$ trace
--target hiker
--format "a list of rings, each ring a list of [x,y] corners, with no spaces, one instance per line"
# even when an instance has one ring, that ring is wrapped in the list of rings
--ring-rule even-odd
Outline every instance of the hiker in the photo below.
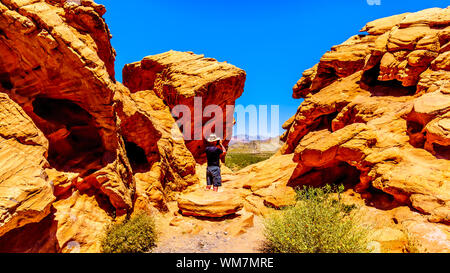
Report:
[[[220,160],[224,160],[227,151],[223,145],[221,139],[214,134],[213,134],[207,139],[208,145],[205,150],[207,157],[208,166],[207,167],[207,185],[206,189],[210,191],[212,187],[215,192],[218,192],[218,188],[222,186],[222,182],[220,166]]]

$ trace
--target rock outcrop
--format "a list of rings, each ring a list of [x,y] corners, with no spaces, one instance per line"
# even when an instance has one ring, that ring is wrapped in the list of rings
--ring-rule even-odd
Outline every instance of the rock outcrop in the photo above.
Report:
[[[168,52],[143,60],[160,60],[164,77],[155,81],[165,89],[146,87],[138,90],[133,87],[152,80],[146,78],[147,72],[125,79],[131,90],[116,81],[114,69],[115,52],[110,43],[110,32],[102,16],[106,12],[105,7],[90,0],[74,1],[56,0],[1,0],[0,5],[0,123],[0,179],[0,252],[98,252],[105,227],[123,216],[141,210],[152,211],[156,208],[165,211],[167,202],[176,198],[178,193],[199,182],[196,172],[196,160],[192,154],[197,148],[189,149],[170,111],[178,103],[187,103],[195,96],[203,96],[204,100],[200,110],[214,101],[223,107],[234,104],[235,99],[241,95],[245,79],[245,72],[231,65],[190,53]],[[172,91],[179,92],[181,101],[174,100]]]
[[[294,98],[306,98],[295,115],[283,126],[287,131],[281,138],[286,142],[278,155],[234,173],[223,167],[223,193],[206,192],[198,181],[204,181],[204,136],[199,128],[222,128],[225,136],[230,136],[234,102],[242,94],[246,76],[244,71],[231,65],[188,52],[169,51],[125,66],[123,70],[124,85],[115,81],[114,63],[115,52],[110,43],[111,34],[103,18],[105,7],[88,0],[75,1],[55,0],[0,0],[0,252],[98,252],[105,227],[141,210],[171,219],[166,225],[195,235],[212,225],[199,222],[204,217],[215,217],[217,221],[231,220],[219,226],[232,236],[239,236],[251,229],[259,228],[260,218],[296,202],[295,187],[305,185],[319,186],[328,183],[343,183],[348,190],[341,197],[346,203],[360,205],[363,220],[373,226],[373,248],[377,251],[400,252],[412,238],[420,244],[419,251],[450,252],[449,226],[450,220],[450,9],[432,9],[384,18],[367,24],[362,31],[369,33],[355,36],[325,54],[316,66],[306,71],[294,88]],[[212,124],[214,113],[203,113],[207,105],[217,105],[227,119],[219,124]],[[192,115],[177,117],[178,105],[185,105]],[[191,125],[181,131],[178,123],[185,117]]]
[[[0,93],[0,162],[1,166],[0,179],[0,236],[15,228],[19,228],[27,224],[38,222],[47,216],[50,212],[51,204],[55,199],[50,183],[48,182],[47,175],[43,169],[48,164],[45,156],[48,146],[48,142],[44,136],[19,106],[14,102],[5,93]]]
[[[124,160],[125,148],[122,144],[118,133],[113,101],[116,86],[114,78],[114,63],[115,53],[109,42],[111,36],[102,16],[105,11],[104,7],[89,1],[82,1],[81,5],[67,1],[11,1],[0,1],[0,50],[2,57],[0,64],[0,91],[9,95],[12,100],[19,104],[47,139],[49,143],[47,159],[51,167],[63,172],[78,173],[81,179],[72,186],[80,190],[95,188],[109,197],[110,201],[116,209],[124,211],[132,208],[132,197],[134,190],[134,183],[129,165]]]
[[[135,182],[118,125],[113,98],[117,87],[114,77],[114,66],[115,52],[110,43],[111,36],[103,17],[106,8],[91,1],[82,1],[78,4],[72,1],[6,1],[0,1],[0,88],[4,116],[4,160],[10,162],[2,165],[0,172],[3,178],[0,182],[2,200],[1,223],[2,228],[0,241],[15,240],[8,251],[58,251],[65,252],[68,246],[76,245],[79,251],[98,251],[98,244],[91,239],[103,233],[103,226],[96,227],[78,220],[80,233],[72,223],[76,217],[89,218],[99,210],[103,213],[101,223],[112,221],[111,214],[120,215],[132,210],[135,187]],[[38,230],[44,235],[38,239],[26,234],[31,230]],[[102,199],[102,205],[90,202],[86,195]],[[67,229],[78,234],[66,235]],[[70,212],[70,217],[61,216]]]
[[[203,190],[201,191],[196,191],[180,196],[177,202],[180,210],[183,215],[192,216],[213,217],[218,217],[218,218],[234,214],[243,207],[243,201],[239,194],[229,191],[219,194],[215,192]]]
[[[354,36],[342,44],[334,47],[321,58],[319,64],[306,71],[293,89],[293,98],[305,98],[295,115],[283,125],[287,132],[281,137],[286,143],[282,149],[283,154],[294,154],[294,160],[298,165],[288,184],[294,187],[304,185],[318,186],[327,183],[341,183],[361,194],[368,204],[383,209],[391,209],[400,206],[409,206],[428,216],[429,222],[446,224],[450,223],[450,154],[448,122],[450,107],[450,81],[449,52],[450,8],[443,9],[435,8],[413,13],[403,14],[377,20],[366,25],[362,31],[369,33]]]
[[[198,182],[195,169],[196,163],[194,158],[185,145],[183,137],[172,116],[169,107],[151,90],[141,91],[131,94],[127,88],[123,87],[117,90],[115,98],[117,106],[117,111],[120,122],[121,134],[124,139],[128,158],[131,164],[136,181],[137,199],[134,206],[141,209],[148,209],[148,205],[164,208],[167,199],[173,197],[172,192],[181,192],[189,186]]]
[[[170,51],[162,54],[146,57],[142,61],[126,65],[123,70],[123,84],[128,87],[132,93],[144,90],[151,90],[169,106],[171,110],[180,105],[186,106],[190,111],[190,122],[191,128],[184,128],[186,145],[199,163],[205,163],[205,156],[203,152],[206,144],[204,139],[209,136],[204,136],[202,130],[210,129],[215,127],[215,123],[211,121],[216,113],[209,113],[205,107],[215,105],[220,107],[223,117],[215,130],[221,129],[223,133],[223,139],[231,139],[232,128],[234,124],[233,120],[235,100],[241,96],[243,92],[246,75],[245,71],[225,62],[218,62],[214,59],[188,52]],[[228,142],[223,143],[227,146]]]

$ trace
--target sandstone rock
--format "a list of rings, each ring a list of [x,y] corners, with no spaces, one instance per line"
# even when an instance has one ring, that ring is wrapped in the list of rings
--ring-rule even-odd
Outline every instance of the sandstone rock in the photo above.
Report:
[[[450,245],[449,230],[448,226],[443,225],[439,224],[435,224],[424,222],[419,223],[410,221],[406,221],[403,225],[407,232],[410,237],[409,239],[413,248],[418,252],[441,253],[450,253]]]
[[[49,141],[48,154],[47,159],[51,167],[62,172],[79,173],[81,178],[74,186],[80,189],[97,188],[109,196],[111,201],[118,210],[129,210],[132,206],[131,202],[134,184],[118,131],[114,109],[113,96],[117,87],[114,78],[114,63],[115,53],[110,44],[111,35],[102,16],[105,8],[90,1],[83,1],[79,4],[63,1],[23,1],[13,0],[0,2],[0,30],[0,50],[2,57],[0,61],[0,92],[9,94],[10,98],[19,104]]]
[[[217,193],[217,192],[203,190],[200,190],[181,195],[177,200],[179,209],[183,215],[190,216],[217,217],[222,217],[234,214],[243,207],[243,201],[240,195],[230,191]]]
[[[253,194],[260,197],[264,200],[264,204],[269,207],[280,208],[295,205],[296,201],[296,194],[293,188],[289,187],[284,184],[280,183],[273,183],[272,185],[266,188],[260,189],[254,192]]]
[[[334,47],[322,57],[320,63],[305,72],[294,88],[294,98],[306,98],[294,117],[283,125],[287,131],[281,138],[287,142],[280,152],[287,154],[294,153],[294,160],[298,165],[288,184],[292,186],[308,185],[319,186],[325,183],[341,183],[359,192],[369,205],[385,209],[391,209],[400,205],[410,205],[428,216],[429,221],[447,223],[450,210],[450,162],[448,157],[449,147],[446,120],[450,109],[448,59],[446,48],[450,38],[447,28],[449,24],[448,17],[450,8],[442,9],[432,9],[410,14],[403,14],[377,20],[366,25],[362,31],[367,31],[369,35],[352,37],[341,45]]]
[[[58,102],[72,103],[66,107],[78,105],[88,112],[97,130],[100,139],[106,150],[115,149],[116,141],[107,141],[115,138],[112,101],[113,71],[114,52],[109,41],[110,35],[105,23],[93,7],[74,5],[64,5],[64,1],[16,1],[12,0],[0,5],[2,12],[0,26],[4,33],[1,39],[0,48],[2,55],[1,69],[2,77],[2,92],[16,94],[11,98],[18,102],[33,119],[38,119],[35,115],[41,114],[43,125],[47,125],[49,131],[43,133],[50,134],[56,131],[52,126],[55,120],[49,120],[45,113],[33,113],[35,107],[40,108],[35,104]],[[10,23],[21,22],[12,27],[8,27]],[[110,67],[110,74],[106,72],[106,66]],[[90,1],[85,1],[84,4],[89,5]]]
[[[239,185],[241,187],[250,189],[252,191],[256,191],[260,189],[268,187],[275,183],[283,184],[286,185],[291,177],[295,168],[297,164],[292,161],[293,155],[277,155],[279,156],[274,156],[267,160],[247,167],[243,169],[236,173],[233,182],[235,185]]]
[[[249,195],[245,197],[244,202],[244,206],[245,210],[259,216],[264,216],[262,217],[269,215],[273,210],[273,209],[266,206],[263,199],[255,195]]]
[[[172,226],[179,226],[182,222],[183,224],[183,218],[179,216],[175,216],[170,222],[169,225]]]
[[[245,214],[241,215],[239,220],[234,222],[227,227],[226,230],[227,233],[232,236],[238,236],[246,232],[248,228],[250,228],[254,226],[254,214],[250,213],[243,213]]]
[[[205,163],[205,157],[203,153],[205,146],[203,132],[197,129],[203,126],[209,128],[215,125],[207,122],[212,119],[207,117],[195,119],[194,109],[202,116],[205,107],[209,105],[217,105],[222,109],[223,117],[222,127],[224,138],[231,135],[233,123],[233,111],[227,111],[227,105],[234,107],[236,99],[242,94],[246,77],[246,72],[230,64],[218,62],[214,59],[187,52],[170,51],[165,53],[146,57],[142,61],[126,65],[123,70],[123,82],[133,92],[145,90],[151,90],[168,105],[171,110],[178,105],[184,105],[190,108],[191,116],[191,128],[185,131],[186,145],[199,163]],[[201,98],[201,104],[194,108],[195,97]],[[186,133],[190,138],[186,138]]]
[[[403,13],[405,14],[394,15],[389,17],[378,19],[374,21],[367,23],[363,29],[360,31],[364,32],[368,32],[369,34],[376,35],[380,35],[390,30],[404,20],[404,18],[410,13]]]
[[[51,185],[44,168],[48,164],[45,158],[45,154],[47,150],[48,143],[42,133],[18,105],[10,99],[6,94],[0,93],[0,209],[0,236],[15,228],[19,228],[28,224],[39,222],[50,213],[51,204],[55,199]]]
[[[55,218],[57,226],[56,236],[59,247],[59,252],[66,253],[96,253],[100,252],[100,242],[105,230],[106,226],[111,223],[111,218],[108,214],[111,210],[108,203],[104,197],[102,198],[97,194],[82,194],[78,192],[74,192],[69,198],[58,201],[54,203],[55,213]]]
[[[56,197],[62,197],[66,195],[67,194],[71,194],[74,188],[78,181],[79,175],[80,174],[74,173],[66,173],[60,172],[54,169],[46,169],[46,172],[51,185],[53,185],[53,192]]]
[[[372,241],[367,244],[367,249],[369,253],[382,253],[381,250],[381,244],[379,242],[375,241]]]
[[[370,236],[371,239],[376,241],[380,243],[380,247],[381,252],[386,253],[392,253],[396,252],[398,253],[402,253],[407,242],[407,236],[403,232],[398,229],[395,229],[387,227],[387,228],[378,229],[372,232]]]
[[[448,226],[441,224],[435,224],[428,222],[427,216],[411,210],[411,208],[406,206],[399,206],[393,209],[387,210],[381,210],[371,206],[366,206],[359,195],[351,190],[349,190],[341,194],[341,200],[348,205],[354,204],[358,207],[357,216],[368,229],[371,238],[379,247],[378,252],[448,252],[448,245],[450,241],[448,237]],[[425,246],[430,247],[427,250]]]
[[[244,207],[247,211],[259,216],[268,216],[273,209],[278,209],[295,204],[296,200],[296,194],[294,189],[287,185],[294,174],[297,164],[292,161],[293,154],[287,155],[276,155],[267,160],[247,167],[229,176],[223,186],[224,190],[231,191],[239,195],[243,198],[243,203]]]
[[[163,166],[167,168],[170,166],[176,174],[185,180],[190,180],[189,175],[195,174],[195,162],[192,156],[186,148],[184,142],[182,135],[177,127],[168,107],[164,103],[152,90],[137,92],[133,94],[126,94],[128,102],[121,101],[122,105],[118,113],[121,120],[121,132],[127,142],[135,141],[137,145],[141,146],[147,155],[150,166],[155,160],[155,154],[159,154],[159,157],[164,158],[168,161],[164,163],[169,166]],[[171,189],[182,188],[183,186],[173,186]],[[158,150],[154,151],[155,147],[150,147],[155,145]],[[131,163],[136,164],[135,159]],[[138,122],[143,122],[142,126]],[[149,131],[139,131],[141,130],[151,130]],[[136,172],[140,172],[139,167]],[[124,92],[128,91],[125,88]]]
[[[431,9],[426,9],[415,13],[411,13],[407,14],[404,19],[400,21],[400,27],[406,27],[415,24],[424,24],[428,25],[432,27],[438,27],[447,26],[450,22],[450,11],[447,7],[447,9],[433,8],[429,8]]]
[[[173,191],[180,191],[197,181],[195,174],[195,162],[179,133],[173,134],[175,123],[167,106],[151,91],[131,95],[128,89],[114,81],[114,64],[115,52],[110,43],[111,34],[102,16],[106,8],[89,0],[84,0],[79,3],[63,1],[19,1],[13,0],[0,2],[0,89],[3,120],[0,125],[2,131],[4,160],[14,157],[16,163],[4,164],[0,171],[3,177],[0,192],[4,210],[0,217],[0,236],[8,232],[8,238],[27,237],[35,247],[29,249],[20,242],[14,245],[24,251],[69,251],[72,241],[78,242],[81,251],[98,251],[98,239],[87,234],[100,234],[98,227],[111,220],[107,213],[121,215],[131,212],[137,202],[136,209],[154,206],[163,207],[167,197],[171,197]],[[83,224],[81,233],[72,234],[61,215],[73,208],[66,207],[67,202],[76,207],[90,206],[92,213],[88,210],[81,212],[94,221]],[[139,145],[147,149],[148,169],[144,173],[139,167]],[[86,192],[90,192],[92,198],[102,198],[102,207],[96,207],[83,197]],[[23,235],[28,230],[44,230],[50,234],[37,238]],[[54,205],[56,212],[49,211],[56,195],[58,200]],[[61,225],[54,226],[54,218],[61,219]],[[75,196],[76,192],[83,192],[82,197]],[[60,245],[55,238],[56,232],[59,241],[65,241]]]
[[[282,126],[288,131],[281,138],[287,142],[279,154],[266,161],[248,167],[235,174],[223,167],[224,188],[220,193],[202,190],[204,178],[203,140],[184,139],[170,112],[176,106],[183,103],[194,113],[194,97],[201,97],[200,112],[206,105],[217,104],[224,111],[242,94],[246,75],[244,71],[231,65],[188,52],[169,52],[144,58],[141,62],[126,65],[123,71],[125,87],[114,81],[115,52],[110,43],[111,36],[103,18],[105,8],[89,0],[74,2],[59,0],[0,0],[0,204],[0,252],[99,252],[104,228],[113,221],[113,215],[121,217],[143,210],[151,214],[157,214],[155,207],[170,214],[166,225],[194,235],[209,227],[196,218],[179,216],[178,210],[184,215],[224,218],[230,235],[239,235],[252,226],[255,219],[295,203],[294,187],[305,185],[319,186],[325,183],[343,183],[348,189],[341,199],[357,204],[364,223],[371,224],[374,251],[398,252],[416,247],[418,251],[449,252],[450,192],[449,154],[450,30],[449,9],[433,9],[383,18],[367,24],[363,29],[369,35],[356,35],[326,53],[318,64],[305,72],[294,88],[294,98],[306,98],[295,115]],[[192,115],[190,134],[202,125],[210,126],[208,117],[197,121]],[[232,134],[224,122],[225,136]],[[246,213],[236,215],[244,207]]]
[[[168,106],[151,90],[141,91],[132,94],[125,88],[121,88],[116,92],[115,99],[118,106],[117,112],[121,122],[120,126],[127,150],[127,154],[136,177],[137,189],[137,195],[140,200],[147,199],[148,203],[154,201],[160,207],[164,207],[164,200],[171,196],[172,192],[185,190],[187,186],[197,183],[198,179],[195,173],[195,159],[186,147],[181,133],[175,123]]]
[[[437,118],[428,123],[424,130],[425,130],[426,134],[426,142],[424,148],[429,151],[433,154],[438,157],[442,157],[444,159],[449,159],[450,151],[445,147],[450,147],[450,112],[441,117],[437,117]]]

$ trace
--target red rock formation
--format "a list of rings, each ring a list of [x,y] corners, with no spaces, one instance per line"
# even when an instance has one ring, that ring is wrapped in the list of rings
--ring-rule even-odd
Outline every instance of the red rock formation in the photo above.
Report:
[[[234,105],[234,101],[243,91],[245,72],[233,66],[190,53],[172,52],[147,58],[141,63],[146,64],[153,59],[162,63],[165,76],[169,70],[176,72],[169,77],[153,80],[159,84],[164,80],[170,90],[147,88],[136,90],[131,82],[132,92],[114,80],[114,66],[115,52],[110,43],[110,32],[102,17],[106,8],[89,0],[77,2],[66,1],[2,0],[0,4],[0,109],[0,134],[2,138],[0,161],[4,161],[0,171],[0,251],[27,252],[99,252],[99,241],[105,226],[114,220],[113,215],[119,216],[139,210],[166,209],[166,202],[176,197],[176,193],[198,182],[195,170],[196,164],[169,109],[179,103],[190,103],[194,95],[204,95],[204,105],[215,102],[225,109],[226,104]],[[181,101],[174,99],[174,91],[180,95]],[[132,81],[126,76],[126,84]]]
[[[49,141],[48,158],[50,166],[60,171],[80,173],[81,181],[73,186],[81,190],[96,188],[108,196],[116,209],[125,210],[132,208],[132,196],[134,187],[130,169],[124,157],[124,148],[118,135],[113,102],[113,97],[116,86],[114,82],[114,51],[109,43],[110,35],[102,16],[105,8],[90,1],[81,1],[81,5],[65,1],[0,1],[0,50],[2,57],[0,64],[0,91],[7,94],[20,105]]]
[[[0,237],[9,231],[31,223],[35,223],[40,221],[50,213],[51,204],[55,200],[51,186],[48,180],[47,175],[43,169],[48,164],[44,156],[47,151],[48,146],[48,142],[43,135],[19,106],[10,99],[6,94],[0,93],[0,162],[1,166],[0,179]]]
[[[16,138],[23,145],[22,152],[14,151],[20,147],[15,144],[5,149],[4,160],[9,157],[22,158],[16,165],[4,164],[0,172],[3,177],[0,190],[2,206],[7,210],[0,212],[2,235],[16,242],[21,237],[33,240],[31,235],[23,236],[31,229],[49,233],[48,242],[43,242],[42,249],[29,249],[19,243],[15,243],[15,249],[38,251],[49,249],[66,252],[67,247],[61,238],[67,237],[63,227],[69,225],[70,219],[89,213],[82,209],[68,218],[59,216],[69,212],[60,208],[70,195],[77,196],[70,205],[75,208],[88,206],[85,195],[89,194],[95,198],[102,198],[102,204],[89,205],[91,212],[104,211],[101,222],[105,223],[111,220],[110,213],[122,214],[132,209],[135,184],[117,122],[113,97],[117,86],[114,79],[114,53],[109,40],[111,36],[102,16],[105,11],[103,6],[84,0],[78,4],[66,1],[27,1],[5,0],[0,2],[0,92],[6,96],[2,104],[8,112],[8,125],[2,127],[2,135]],[[74,235],[74,244],[78,244],[81,251],[93,251],[85,236]],[[92,236],[97,236],[102,232],[102,227],[89,229],[84,223],[81,229]],[[7,96],[18,104],[19,112],[12,112],[12,102],[7,100]],[[58,220],[58,227],[46,221],[44,217]],[[16,133],[8,133],[13,126],[19,128]],[[58,234],[56,242],[51,235],[53,231]],[[33,241],[20,241],[29,246]]]
[[[168,106],[151,90],[141,91],[131,94],[126,87],[118,89],[115,97],[118,116],[120,120],[120,132],[124,139],[128,157],[132,166],[137,185],[137,199],[135,203],[135,208],[144,209],[153,204],[164,209],[166,201],[172,197],[172,193],[182,191],[187,187],[198,182],[195,170],[196,162],[192,155],[186,147],[181,133],[175,123]]]
[[[232,235],[239,235],[259,221],[259,217],[296,202],[293,187],[306,184],[343,183],[350,189],[342,197],[359,204],[366,221],[375,224],[374,238],[382,251],[397,251],[405,245],[405,231],[416,238],[429,251],[449,251],[449,241],[449,128],[450,93],[449,52],[450,46],[449,9],[433,9],[381,19],[370,23],[363,29],[370,34],[356,36],[325,54],[320,63],[306,72],[294,89],[294,97],[306,97],[296,115],[285,124],[283,153],[233,174],[224,170],[224,194],[199,193],[199,177],[204,180],[204,168],[195,163],[202,161],[203,140],[185,141],[170,112],[176,105],[185,104],[193,111],[195,96],[202,97],[202,105],[217,104],[223,111],[242,94],[246,72],[231,65],[191,53],[169,52],[144,58],[141,62],[127,65],[123,72],[126,87],[114,81],[114,51],[109,41],[111,36],[103,18],[105,8],[88,0],[81,0],[80,4],[59,0],[0,0],[0,252],[98,252],[100,239],[107,225],[139,210],[169,209],[169,217],[178,216],[170,223],[184,227],[172,201],[176,200],[182,213],[188,215],[221,217],[242,210],[242,215],[225,226]],[[189,132],[207,123],[209,118],[193,122]],[[189,233],[196,234],[202,228],[198,225],[191,227]],[[226,134],[232,133],[224,124]]]
[[[182,214],[188,216],[217,217],[221,217],[234,214],[238,211],[243,207],[243,202],[239,194],[236,194],[232,192],[222,192],[219,196],[216,192],[203,190],[204,191],[197,191],[183,195],[177,200],[178,206]]]
[[[294,98],[305,98],[294,117],[283,125],[287,131],[281,138],[287,142],[281,152],[295,154],[294,159],[298,166],[289,184],[295,186],[307,184],[318,185],[325,183],[343,183],[350,188],[354,188],[370,201],[382,208],[394,207],[401,204],[408,205],[428,215],[431,222],[450,223],[450,157],[448,114],[450,108],[449,49],[450,9],[435,8],[409,14],[403,14],[377,20],[366,25],[362,31],[369,33],[355,36],[325,54],[318,65],[306,71],[294,88]]]
[[[223,136],[230,136],[233,125],[233,111],[226,112],[226,105],[235,106],[235,100],[242,94],[246,77],[246,72],[230,64],[218,62],[214,59],[188,52],[181,52],[171,51],[162,54],[146,57],[142,61],[126,65],[123,70],[123,82],[133,92],[145,90],[152,90],[159,97],[172,109],[178,105],[187,105],[191,111],[191,128],[188,132],[192,138],[186,140],[186,145],[199,163],[205,163],[204,151],[205,145],[204,140],[197,140],[196,129],[206,126],[211,117],[205,117],[195,121],[194,110],[202,112],[209,105],[218,105],[222,110],[224,116],[223,127]],[[194,97],[201,97],[201,105],[198,105],[198,109],[194,109]],[[231,115],[230,122],[226,123],[226,114]]]

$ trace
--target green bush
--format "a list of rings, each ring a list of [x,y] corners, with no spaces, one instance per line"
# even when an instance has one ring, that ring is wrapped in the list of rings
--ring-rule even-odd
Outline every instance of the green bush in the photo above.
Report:
[[[155,229],[154,219],[145,214],[139,214],[124,222],[111,225],[106,229],[105,235],[101,243],[102,253],[143,253],[150,252],[156,245],[157,235]]]
[[[360,225],[355,216],[350,213],[352,209],[330,196],[334,192],[330,185],[323,188],[306,188],[298,192],[298,201],[295,206],[289,207],[279,213],[275,213],[265,221],[265,238],[264,251],[274,253],[354,253],[367,252],[368,234],[368,230]],[[339,193],[344,189],[340,188]]]
[[[240,153],[228,153],[226,158],[225,163],[226,166],[234,171],[237,171],[246,167],[260,162],[266,160],[275,154],[273,153],[244,153],[238,152]]]

